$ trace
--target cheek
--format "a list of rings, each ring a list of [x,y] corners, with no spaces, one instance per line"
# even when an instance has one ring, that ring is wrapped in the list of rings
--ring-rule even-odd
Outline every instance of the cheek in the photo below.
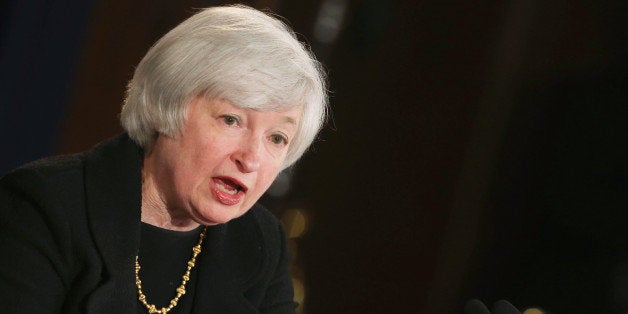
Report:
[[[181,160],[173,175],[174,175],[177,189],[182,193],[190,193],[193,191],[203,193],[208,181],[216,166],[217,162],[213,155],[196,154],[185,160]],[[211,156],[213,158],[207,158],[207,156]]]
[[[195,175],[201,176],[213,170],[222,163],[229,159],[231,148],[226,140],[224,142],[214,141],[206,145],[199,146],[194,153],[194,160],[193,162],[195,166],[192,170],[196,172]]]

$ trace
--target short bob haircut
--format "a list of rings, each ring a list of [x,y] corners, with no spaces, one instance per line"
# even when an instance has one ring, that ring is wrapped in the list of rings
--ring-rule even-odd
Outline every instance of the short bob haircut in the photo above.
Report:
[[[183,22],[157,41],[140,62],[128,86],[126,99],[121,112],[121,124],[135,142],[146,150],[150,150],[159,133],[176,138],[179,134],[187,115],[187,109],[191,100],[198,95],[213,99],[225,99],[239,107],[265,111],[287,109],[302,105],[303,111],[298,129],[290,144],[283,169],[297,161],[312,143],[323,124],[327,113],[327,94],[324,73],[320,64],[306,47],[298,41],[293,31],[281,21],[257,10],[241,5],[204,9]]]

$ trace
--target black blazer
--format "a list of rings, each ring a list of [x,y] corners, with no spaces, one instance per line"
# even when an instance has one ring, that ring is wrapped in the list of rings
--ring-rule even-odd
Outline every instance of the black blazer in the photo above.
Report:
[[[124,134],[97,146],[87,153],[45,159],[29,164],[10,173],[0,179],[0,309],[8,313],[136,313],[137,300],[134,278],[134,261],[139,248],[141,195],[141,149]],[[256,205],[244,215],[228,223],[208,228],[208,238],[200,257],[194,313],[294,313],[293,294],[283,231],[276,218],[260,205]]]

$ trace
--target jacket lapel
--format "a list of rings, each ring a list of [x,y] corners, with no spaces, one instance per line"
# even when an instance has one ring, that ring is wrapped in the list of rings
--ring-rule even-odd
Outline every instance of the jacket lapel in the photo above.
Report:
[[[198,274],[199,278],[196,289],[193,313],[243,313],[260,313],[245,297],[244,293],[250,282],[243,282],[241,278],[256,279],[263,262],[264,250],[239,250],[243,247],[247,248],[251,246],[258,248],[262,248],[260,237],[254,236],[248,237],[248,243],[242,243],[241,237],[233,237],[233,230],[236,226],[233,221],[225,225],[214,226],[209,228],[207,245],[201,254],[202,259]],[[242,262],[236,259],[246,258],[252,267],[242,267]],[[242,251],[247,252],[247,256],[240,255]],[[242,220],[243,216],[236,220]]]
[[[88,313],[135,313],[136,299],[130,296],[135,296],[134,269],[134,260],[138,250],[140,234],[141,194],[141,150],[124,134],[109,141],[99,145],[86,156],[85,167],[86,204],[89,222],[97,248],[104,262],[103,279],[103,284],[91,295],[87,305]]]

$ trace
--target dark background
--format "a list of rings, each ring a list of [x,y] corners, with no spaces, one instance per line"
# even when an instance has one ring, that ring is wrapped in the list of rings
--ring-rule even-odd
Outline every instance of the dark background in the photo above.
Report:
[[[525,0],[499,1],[269,0],[243,2],[259,9],[267,8],[285,17],[325,64],[330,80],[332,117],[311,152],[290,172],[290,192],[280,197],[264,196],[264,200],[283,219],[297,207],[304,214],[307,230],[291,238],[295,277],[303,286],[302,313],[461,313],[464,301],[473,296],[489,303],[506,298],[522,309],[535,306],[552,313],[626,313],[628,309],[628,257],[627,76],[628,8],[625,1],[557,1]],[[140,59],[154,41],[200,7],[229,3],[225,1],[113,0],[103,1],[35,0],[0,2],[0,173],[42,156],[82,151],[121,131],[118,116],[126,84]],[[317,22],[329,20],[327,37],[317,33]]]

